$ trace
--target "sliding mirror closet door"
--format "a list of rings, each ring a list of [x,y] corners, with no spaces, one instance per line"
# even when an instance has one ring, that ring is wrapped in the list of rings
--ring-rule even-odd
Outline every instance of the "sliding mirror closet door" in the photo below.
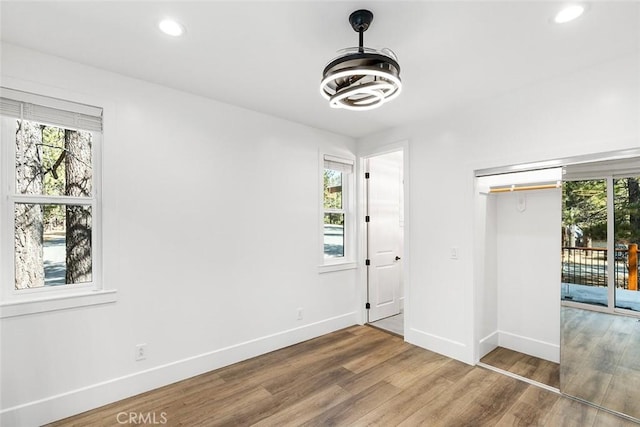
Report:
[[[601,162],[567,167],[563,187],[562,228],[562,273],[561,294],[562,304],[561,321],[562,325],[560,386],[561,392],[615,412],[640,420],[640,293],[638,289],[638,274],[637,247],[640,242],[640,159],[632,160]]]

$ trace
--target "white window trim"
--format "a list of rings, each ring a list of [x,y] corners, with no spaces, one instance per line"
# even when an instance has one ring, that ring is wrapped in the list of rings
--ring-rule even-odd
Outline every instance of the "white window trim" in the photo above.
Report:
[[[117,290],[93,290],[91,291],[72,294],[52,295],[41,298],[33,298],[26,300],[17,300],[0,304],[0,318],[5,318],[61,310],[111,303],[116,302],[117,298]]]
[[[356,269],[358,265],[355,259],[356,255],[355,181],[356,169],[354,157],[331,153],[332,152],[320,152],[318,157],[319,159],[319,195],[318,199],[319,207],[319,249],[320,263],[318,266],[318,273],[326,273],[351,269]],[[345,214],[344,257],[338,258],[325,258],[324,253],[324,184],[323,180],[325,165],[325,160],[332,162],[345,163],[354,165],[352,173],[343,173],[342,192],[343,209]]]
[[[0,148],[0,161],[2,173],[0,177],[0,195],[2,202],[0,213],[0,293],[0,318],[4,318],[81,307],[113,303],[118,298],[116,289],[104,289],[102,278],[102,203],[101,199],[102,153],[103,132],[92,131],[94,137],[92,154],[93,158],[93,198],[79,203],[92,206],[92,215],[94,219],[92,230],[92,282],[87,284],[67,285],[20,290],[15,290],[14,239],[14,214],[13,205],[18,198],[14,196],[14,188],[15,166],[11,163],[15,157],[15,144],[3,144]],[[11,140],[12,126],[2,126],[2,133],[1,137],[3,141]],[[18,201],[48,202],[47,196],[21,197]],[[41,97],[45,103],[48,99],[46,95],[28,94],[30,103]],[[2,88],[0,95],[17,93],[15,91]],[[76,101],[63,101],[70,105],[74,105]],[[70,202],[71,198],[57,201]],[[38,90],[41,94],[47,90]]]

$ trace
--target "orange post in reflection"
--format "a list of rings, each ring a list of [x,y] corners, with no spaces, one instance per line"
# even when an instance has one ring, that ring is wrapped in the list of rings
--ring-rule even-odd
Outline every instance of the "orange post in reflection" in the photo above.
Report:
[[[628,279],[628,290],[638,290],[638,244],[629,244],[628,249],[628,266],[629,270]]]

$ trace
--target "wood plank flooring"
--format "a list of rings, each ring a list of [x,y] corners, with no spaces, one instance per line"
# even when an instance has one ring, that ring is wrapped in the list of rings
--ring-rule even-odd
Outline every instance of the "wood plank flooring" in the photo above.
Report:
[[[512,373],[541,383],[559,389],[560,387],[560,365],[556,363],[518,352],[502,347],[498,347],[483,357],[481,362]]]
[[[406,343],[399,337],[368,326],[354,326],[136,396],[51,424],[55,426],[118,426],[118,413],[154,414],[156,422],[163,421],[170,426],[417,426],[531,426],[633,426],[630,422],[570,399],[480,367],[473,367]]]

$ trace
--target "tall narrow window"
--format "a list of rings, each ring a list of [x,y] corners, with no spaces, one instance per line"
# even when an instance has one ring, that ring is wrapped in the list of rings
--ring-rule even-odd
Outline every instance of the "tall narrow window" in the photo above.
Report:
[[[353,161],[326,155],[324,157],[323,182],[323,248],[325,260],[338,260],[345,259],[348,249],[350,238],[349,198],[351,175],[353,171]]]
[[[73,289],[80,287],[95,287],[96,273],[97,216],[99,205],[97,195],[97,146],[102,127],[101,110],[95,108],[11,90],[3,89],[0,101],[0,116],[2,127],[3,166],[9,172],[4,176],[8,181],[2,191],[7,191],[8,209],[2,216],[10,226],[3,228],[13,235],[3,243],[9,245],[13,260],[13,294],[20,294],[28,290]]]

